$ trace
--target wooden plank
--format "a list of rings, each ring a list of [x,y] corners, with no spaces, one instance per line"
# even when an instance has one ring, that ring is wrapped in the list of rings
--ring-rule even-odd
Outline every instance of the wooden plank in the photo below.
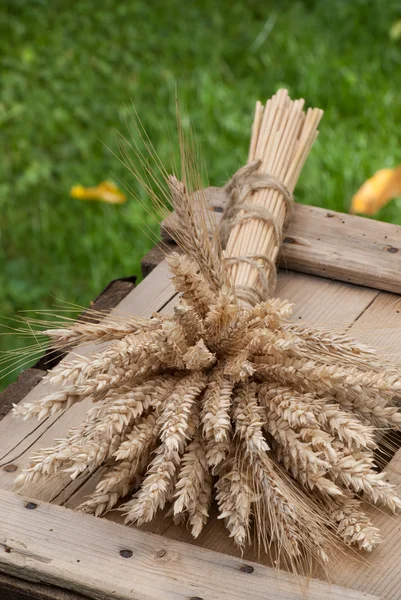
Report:
[[[294,204],[293,212],[279,258],[279,265],[283,268],[327,277],[337,280],[397,293],[401,293],[401,227],[352,215],[343,214],[316,207]],[[208,188],[205,192],[213,210],[220,210],[215,215],[216,223],[220,221],[223,207],[226,201],[224,190],[220,188]],[[161,229],[162,239],[171,240],[171,233],[177,229],[176,217],[173,213],[162,224]]]
[[[357,567],[350,565],[347,559],[343,559],[336,582],[342,585],[375,594],[386,600],[399,600],[401,593],[401,571],[400,567],[401,545],[401,515],[393,515],[372,506],[366,505],[366,509],[374,524],[380,528],[384,541],[369,557],[368,561],[361,562]],[[394,359],[401,360],[401,298],[395,295],[386,293],[381,293],[353,325],[350,332],[380,350],[387,356],[392,355]],[[389,480],[396,485],[397,493],[401,495],[401,449],[399,449],[386,468]]]
[[[329,277],[338,280],[401,294],[401,227],[352,215],[348,215],[315,207],[296,205],[282,249],[279,264],[298,271]]]
[[[0,570],[22,578],[32,578],[78,592],[97,600],[196,600],[241,600],[248,598],[263,600],[270,598],[277,600],[322,600],[372,600],[376,597],[321,582],[309,581],[253,563],[244,563],[240,559],[165,539],[160,537],[44,503],[40,503],[34,510],[28,510],[26,501],[12,493],[0,491],[0,512],[3,518],[0,527]]]

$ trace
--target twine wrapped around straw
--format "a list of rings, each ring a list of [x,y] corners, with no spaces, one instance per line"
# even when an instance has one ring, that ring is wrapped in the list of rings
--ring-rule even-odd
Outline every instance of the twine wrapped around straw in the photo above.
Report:
[[[223,241],[227,236],[227,232],[231,229],[225,252],[225,259],[231,264],[230,274],[237,296],[252,305],[264,300],[273,293],[275,285],[275,264],[282,239],[283,228],[289,216],[292,194],[308,154],[318,134],[317,127],[324,111],[318,109],[309,109],[305,114],[303,110],[304,100],[291,101],[286,90],[279,90],[264,106],[257,101],[247,165],[238,171],[225,188],[230,198],[229,207],[223,218]]]

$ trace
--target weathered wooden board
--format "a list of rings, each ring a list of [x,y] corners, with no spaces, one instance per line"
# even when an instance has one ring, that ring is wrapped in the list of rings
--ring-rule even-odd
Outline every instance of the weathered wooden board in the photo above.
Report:
[[[90,597],[97,598],[160,598],[225,598],[215,584],[206,587],[202,597],[199,587],[189,590],[179,587],[176,596],[159,595],[166,574],[158,572],[153,596],[146,595],[150,580],[153,584],[154,575],[150,558],[142,554],[142,547],[155,549],[146,531],[165,535],[160,542],[175,550],[172,540],[189,543],[181,547],[186,559],[197,562],[197,567],[190,567],[204,578],[202,568],[209,577],[208,565],[212,559],[223,569],[218,573],[213,571],[213,577],[231,577],[232,565],[243,565],[237,550],[227,535],[213,508],[209,523],[198,540],[194,541],[186,530],[176,526],[162,514],[139,532],[134,528],[122,528],[114,523],[83,517],[67,510],[42,505],[35,511],[22,510],[22,514],[42,515],[42,508],[50,518],[56,518],[52,510],[58,510],[68,521],[70,529],[76,532],[75,547],[67,534],[58,540],[57,560],[48,562],[48,553],[54,549],[47,535],[45,547],[36,542],[36,530],[32,538],[29,528],[34,525],[19,517],[22,529],[19,540],[27,538],[39,548],[43,561],[32,559],[32,555],[21,557],[21,552],[2,552],[8,569],[12,562],[12,573],[22,577],[34,571],[39,580],[53,583],[88,594],[86,583],[93,587]],[[391,353],[401,359],[401,301],[398,296],[310,275],[281,271],[279,275],[277,295],[288,298],[296,303],[295,321],[302,323],[313,323],[340,331],[353,329],[363,340],[382,348],[386,354]],[[253,568],[263,575],[265,596],[260,596],[262,588],[246,586],[246,591],[235,583],[235,591],[230,588],[226,597],[301,598],[301,590],[304,598],[370,598],[365,594],[374,594],[386,600],[399,600],[401,585],[401,571],[397,565],[397,555],[401,550],[401,519],[369,508],[373,519],[387,536],[386,543],[367,560],[356,562],[352,555],[339,557],[341,568],[337,570],[333,581],[363,593],[347,591],[337,593],[337,589],[314,581],[307,590],[292,586],[292,579],[281,573],[274,579],[263,558]],[[21,500],[5,493],[11,490],[15,476],[35,449],[50,445],[54,438],[64,435],[68,428],[79,422],[87,408],[86,403],[75,406],[64,414],[47,419],[43,424],[16,420],[7,415],[0,424],[0,489],[5,495],[5,508],[0,507],[0,514],[7,514]],[[101,590],[90,580],[84,578],[80,567],[75,564],[71,557],[72,550],[81,544],[83,522],[78,519],[90,519],[90,531],[94,529],[93,561],[98,551],[104,564],[110,564],[110,571],[98,565],[109,586],[116,586],[113,576],[129,563],[135,571],[135,583],[138,576],[137,569],[141,569],[139,588],[132,586],[131,596],[117,595],[128,592],[118,586],[106,596],[94,595],[108,589],[102,578]],[[178,299],[169,281],[166,263],[162,262],[147,279],[128,295],[114,310],[118,314],[130,313],[148,315],[157,310],[169,313]],[[92,491],[101,474],[101,470],[91,476],[84,474],[72,483],[67,478],[57,487],[49,483],[35,491],[33,496],[71,507],[76,506]],[[110,531],[123,531],[131,543],[133,552],[139,543],[140,550],[139,562],[113,563],[108,554],[98,549],[99,540],[108,540],[109,530],[98,533],[98,527],[111,527]],[[392,481],[401,485],[401,456],[398,452],[390,464]],[[45,378],[27,395],[26,400],[33,399],[44,393],[47,384]],[[176,583],[183,564],[180,557],[172,566],[171,576]],[[255,560],[254,551],[250,547],[243,556],[243,560]],[[214,558],[206,558],[211,550],[229,554],[235,558],[219,554]],[[114,512],[107,516],[110,521],[121,521],[120,513]],[[0,518],[0,536],[5,532]],[[72,563],[63,562],[65,556],[71,558]],[[94,348],[88,345],[82,351],[87,352]],[[82,551],[86,557],[89,550],[86,546]],[[94,569],[94,562],[86,565]],[[236,596],[236,589],[244,595]],[[0,565],[3,557],[0,551]],[[167,586],[172,580],[167,578]],[[194,585],[199,586],[199,578]]]
[[[395,225],[300,204],[294,204],[294,208],[279,258],[279,265],[284,268],[331,278],[338,280],[401,294],[401,228]],[[204,191],[218,224],[226,199],[224,189],[212,187]],[[162,240],[171,240],[171,235],[177,228],[176,216],[172,213],[161,225]]]
[[[373,506],[367,506],[366,509],[375,525],[380,528],[384,541],[369,557],[367,561],[361,562],[357,567],[344,560],[335,583],[378,595],[382,598],[398,600],[401,596],[401,515],[394,516]],[[360,316],[351,328],[351,333],[377,348],[382,350],[384,355],[393,355],[395,359],[401,360],[401,298],[395,294],[380,293],[371,304]],[[389,480],[396,485],[397,494],[401,494],[401,449],[399,449],[386,467]]]
[[[373,600],[377,597],[315,581],[305,581],[295,576],[264,567],[256,563],[245,563],[237,558],[170,540],[89,516],[75,513],[67,509],[44,503],[29,503],[13,493],[0,491],[0,513],[2,517],[0,528],[0,570],[24,578],[36,578],[86,595],[97,600],[241,600],[248,598],[254,600],[322,600]]]

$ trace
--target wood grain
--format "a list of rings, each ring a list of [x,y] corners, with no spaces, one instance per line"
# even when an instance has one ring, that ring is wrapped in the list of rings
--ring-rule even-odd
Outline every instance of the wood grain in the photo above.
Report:
[[[401,545],[401,515],[392,515],[375,507],[366,505],[366,509],[374,524],[380,528],[384,541],[369,557],[369,561],[360,562],[357,568],[345,558],[341,563],[336,582],[342,585],[375,594],[386,600],[399,600],[401,596],[401,571],[400,567]],[[384,355],[392,354],[395,359],[401,360],[401,300],[399,296],[381,292],[372,303],[360,316],[351,328],[351,333],[377,348],[382,350]],[[391,482],[396,485],[397,494],[401,494],[401,449],[399,449],[385,469]]]
[[[96,600],[192,600],[201,598],[205,600],[243,600],[247,598],[254,600],[322,600],[374,600],[374,596],[315,581],[305,581],[298,577],[218,553],[191,546],[85,515],[74,513],[67,509],[40,502],[34,510],[26,508],[27,501],[10,492],[0,491],[0,510],[3,519],[0,525],[0,570],[22,578],[34,578],[72,590]]]
[[[399,226],[310,206],[294,204],[294,209],[279,257],[279,267],[325,277],[401,294],[401,230]],[[207,195],[218,225],[226,199],[224,189],[211,187],[207,189]],[[176,216],[172,214],[164,220],[161,226],[162,239],[169,240],[178,226]]]

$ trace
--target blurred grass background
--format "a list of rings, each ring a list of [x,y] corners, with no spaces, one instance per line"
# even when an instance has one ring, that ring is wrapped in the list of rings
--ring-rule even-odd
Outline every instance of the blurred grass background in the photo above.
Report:
[[[87,305],[111,279],[139,273],[139,261],[152,244],[141,229],[146,214],[132,198],[120,206],[71,199],[68,192],[73,184],[94,185],[109,177],[135,186],[130,174],[105,146],[117,151],[115,131],[127,132],[125,124],[133,102],[160,158],[168,164],[171,147],[166,131],[175,129],[175,83],[203,148],[211,184],[221,185],[246,159],[254,101],[266,98],[284,85],[293,97],[304,97],[308,104],[325,109],[321,133],[296,190],[298,201],[347,212],[352,194],[375,170],[401,163],[401,42],[390,38],[389,30],[401,16],[401,2],[388,0],[308,0],[300,1],[172,0],[146,1],[84,0],[4,0],[0,5],[0,54],[1,74],[0,97],[0,315],[10,318],[20,310],[51,307],[56,298]],[[377,214],[378,218],[401,224],[401,204],[396,200]],[[0,350],[11,349],[22,342],[8,335],[0,338]]]

